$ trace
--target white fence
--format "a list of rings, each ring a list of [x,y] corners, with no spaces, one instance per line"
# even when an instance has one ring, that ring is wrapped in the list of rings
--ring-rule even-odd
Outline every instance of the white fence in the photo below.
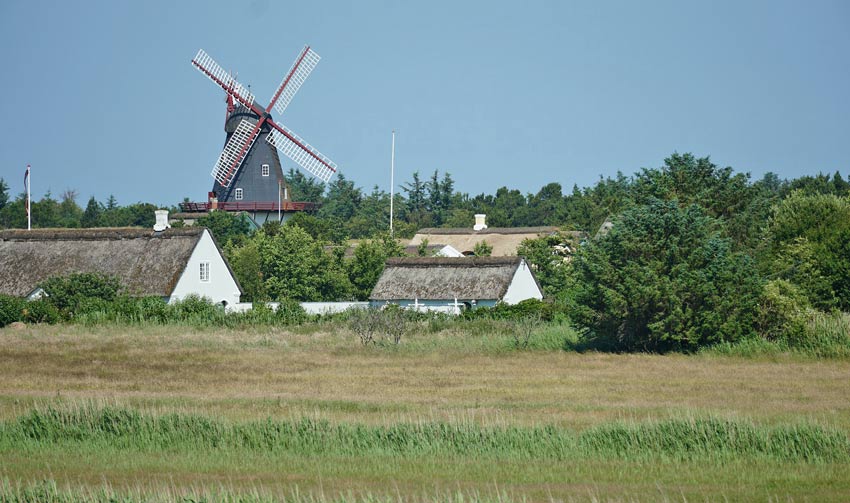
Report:
[[[369,308],[369,302],[301,302],[300,304],[307,313],[312,315],[319,314],[331,314],[341,312],[351,308]],[[241,313],[251,310],[254,304],[250,303],[239,303],[227,306],[227,312],[237,312]],[[267,302],[267,306],[273,310],[277,310],[279,302]]]

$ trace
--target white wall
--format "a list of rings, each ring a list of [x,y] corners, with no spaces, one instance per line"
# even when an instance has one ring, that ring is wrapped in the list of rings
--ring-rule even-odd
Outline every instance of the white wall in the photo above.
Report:
[[[503,301],[508,304],[515,304],[530,298],[535,298],[542,301],[543,295],[535,280],[526,261],[522,260],[516,271]]]
[[[211,299],[215,304],[224,301],[229,305],[238,303],[240,299],[239,289],[235,280],[232,276],[223,258],[219,252],[208,230],[205,229],[190,257],[189,261],[168,302],[173,302],[189,295],[194,294]],[[204,282],[200,281],[200,262],[210,262],[210,282]]]

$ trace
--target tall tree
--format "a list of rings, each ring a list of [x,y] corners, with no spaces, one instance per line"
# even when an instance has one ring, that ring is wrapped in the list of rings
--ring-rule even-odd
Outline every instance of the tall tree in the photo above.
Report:
[[[289,189],[289,196],[291,201],[308,202],[321,202],[325,187],[314,178],[305,176],[301,171],[290,168],[285,175],[285,181]]]
[[[614,350],[693,350],[703,346],[726,341],[733,342],[752,333],[753,322],[762,286],[754,262],[746,255],[734,252],[730,241],[720,235],[721,223],[696,205],[681,207],[677,200],[665,201],[650,199],[648,203],[625,211],[608,234],[581,247],[571,263],[575,283],[570,294],[574,320],[586,330],[591,343]]]
[[[0,211],[4,208],[8,202],[9,198],[9,186],[1,176],[0,179]]]
[[[89,200],[81,218],[81,226],[85,228],[96,227],[100,226],[101,215],[104,209],[103,205],[96,200],[93,195]]]
[[[421,181],[418,171],[415,171],[412,176],[412,181],[403,184],[402,189],[407,195],[406,216],[408,221],[414,224],[418,229],[425,225],[430,224],[430,218],[428,214],[427,207],[426,193],[427,187],[425,183]]]

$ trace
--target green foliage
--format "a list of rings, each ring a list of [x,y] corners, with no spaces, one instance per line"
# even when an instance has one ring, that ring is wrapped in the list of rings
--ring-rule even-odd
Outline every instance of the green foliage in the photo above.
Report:
[[[101,219],[101,216],[104,210],[103,205],[96,200],[93,195],[89,200],[80,221],[80,226],[86,228],[97,227]]]
[[[308,321],[308,315],[299,302],[291,299],[281,299],[275,313],[275,320],[282,325],[299,325]]]
[[[22,321],[23,316],[22,313],[25,303],[23,299],[17,297],[0,294],[0,327],[3,327],[15,322]]]
[[[355,290],[355,295],[358,300],[367,300],[384,269],[387,258],[392,257],[401,257],[404,253],[404,249],[398,241],[391,237],[387,232],[377,236],[373,239],[360,242],[354,249],[353,257],[346,263],[348,278]]]
[[[322,201],[322,196],[324,192],[324,188],[323,184],[312,177],[305,176],[302,171],[291,168],[284,175],[289,192],[290,200],[295,201],[315,202],[318,203]]]
[[[488,257],[492,255],[493,250],[493,246],[487,243],[487,242],[483,240],[476,243],[473,248],[473,254],[476,256]]]
[[[40,323],[55,324],[62,320],[63,313],[60,313],[59,309],[46,298],[42,298],[37,300],[26,302],[22,310],[22,318],[25,323]]]
[[[89,406],[64,409],[50,407],[32,410],[22,416],[0,423],[0,445],[22,449],[61,443],[110,445],[135,451],[191,450],[200,453],[230,451],[276,453],[288,452],[300,456],[331,455],[344,456],[389,456],[395,458],[427,456],[458,456],[497,459],[630,459],[725,460],[758,458],[798,462],[850,461],[850,440],[845,433],[806,423],[789,426],[759,426],[747,421],[709,418],[673,419],[656,422],[605,424],[577,432],[550,426],[520,426],[500,427],[484,426],[472,421],[454,424],[438,422],[399,423],[386,425],[338,424],[307,418],[284,421],[271,420],[237,423],[196,415],[176,413],[154,416],[133,409]]]
[[[1,176],[0,178],[0,212],[6,206],[9,200],[9,186]]]
[[[785,341],[798,339],[805,334],[807,313],[810,309],[809,301],[796,285],[785,280],[777,279],[766,283],[759,303],[755,326],[760,336],[771,341]]]
[[[569,233],[559,232],[534,239],[525,239],[517,249],[517,255],[525,257],[542,288],[545,296],[553,298],[563,297],[568,283],[568,263],[572,255],[579,245],[577,238]]]
[[[565,313],[562,306],[532,298],[533,299],[527,299],[515,304],[499,303],[492,307],[480,307],[463,311],[462,316],[465,320],[487,319],[510,320],[518,321],[526,319],[537,318],[547,322],[552,321],[560,321],[565,319]]]
[[[305,212],[298,212],[285,221],[284,227],[295,226],[299,227],[308,233],[315,241],[325,241],[335,243],[343,243],[348,238],[348,234],[341,222],[331,218],[321,218]],[[277,222],[267,222],[266,227],[277,225]],[[266,233],[272,235],[276,233],[266,228]]]
[[[850,198],[827,194],[806,195],[801,191],[795,191],[777,205],[768,223],[768,249],[763,260],[768,273],[796,283],[808,297],[813,305],[821,309],[839,308],[846,311],[850,309],[850,240]]]
[[[351,283],[342,262],[324,250],[323,243],[315,240],[305,231],[296,225],[286,225],[277,235],[269,235],[264,231],[256,232],[250,240],[256,248],[258,260],[256,264],[258,277],[262,278],[264,289],[270,299],[274,300],[288,298],[304,301],[348,300],[355,297],[355,288]],[[246,272],[251,275],[255,273],[248,268]]]
[[[269,299],[265,283],[260,254],[260,239],[249,239],[240,246],[231,244],[224,249],[224,253],[243,291],[242,299],[247,302],[262,301]],[[267,232],[265,225],[263,233]]]
[[[734,341],[750,334],[761,287],[754,263],[748,256],[732,251],[730,241],[718,235],[719,222],[694,205],[681,208],[676,200],[667,202],[654,199],[649,204],[625,211],[608,235],[581,248],[572,262],[575,283],[570,292],[575,321],[586,330],[586,341],[592,346],[622,351],[645,350],[654,351],[689,350],[724,341]]]
[[[52,277],[37,285],[46,293],[45,301],[50,303],[67,319],[71,319],[77,313],[91,308],[93,301],[97,300],[111,302],[116,298],[120,289],[119,279],[96,273],[74,273],[63,277]]]
[[[219,243],[224,246],[232,242],[238,243],[250,234],[252,226],[247,216],[243,213],[234,213],[223,211],[212,211],[207,214],[198,218],[195,225],[208,228]]]

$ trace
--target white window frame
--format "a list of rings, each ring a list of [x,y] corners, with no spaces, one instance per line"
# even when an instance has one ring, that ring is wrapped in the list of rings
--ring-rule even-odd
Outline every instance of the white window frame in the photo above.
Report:
[[[243,189],[241,188],[237,188],[235,189],[234,198],[236,200],[242,200],[243,198]]]
[[[263,177],[267,177],[270,176],[270,169],[269,164],[262,164],[261,169],[261,173]]]
[[[200,262],[200,266],[199,273],[200,273],[199,278],[201,282],[207,283],[211,281],[210,266],[210,261],[204,261]]]

